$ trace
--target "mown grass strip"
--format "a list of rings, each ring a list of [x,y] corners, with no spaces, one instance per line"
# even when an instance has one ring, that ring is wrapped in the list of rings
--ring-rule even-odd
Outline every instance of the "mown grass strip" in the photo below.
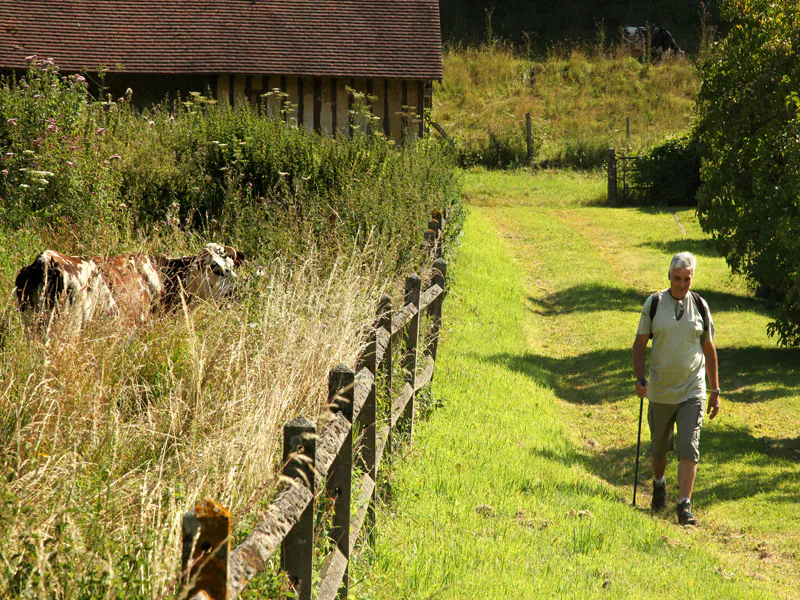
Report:
[[[378,544],[370,557],[370,575],[353,589],[358,598],[512,598],[679,595],[694,598],[755,598],[771,596],[747,578],[734,577],[715,549],[695,542],[695,534],[630,507],[628,492],[600,478],[574,442],[559,401],[558,377],[550,363],[537,359],[537,353],[554,339],[530,307],[532,299],[520,264],[512,259],[487,217],[488,210],[475,207],[467,223],[464,241],[454,268],[446,321],[450,326],[434,385],[434,393],[444,404],[417,426],[414,446],[400,462],[392,479],[388,504],[380,511]],[[559,248],[573,251],[565,271],[597,269],[598,260],[576,232],[555,218],[540,219],[540,239],[562,236]],[[628,423],[635,444],[635,421]],[[567,330],[558,333],[571,339],[572,333]]]

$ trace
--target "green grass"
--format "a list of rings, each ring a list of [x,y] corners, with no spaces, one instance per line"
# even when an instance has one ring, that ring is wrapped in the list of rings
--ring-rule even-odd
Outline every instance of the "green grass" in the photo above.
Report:
[[[500,178],[475,172],[465,177],[472,208],[444,311],[448,330],[433,392],[442,406],[417,426],[415,442],[393,472],[387,504],[380,509],[377,547],[364,555],[371,572],[354,590],[358,598],[504,598],[585,597],[791,598],[797,589],[800,521],[795,507],[800,488],[797,462],[800,352],[777,348],[764,332],[770,314],[729,272],[699,228],[691,210],[673,213],[668,210],[605,208],[592,201],[603,179],[546,173],[527,178],[532,194],[503,191]],[[639,509],[631,507],[638,403],[633,394],[630,348],[642,303],[651,291],[665,287],[669,256],[682,248],[699,256],[695,288],[708,299],[716,322],[724,412],[702,432],[700,469],[693,500],[702,528],[685,530],[676,525],[673,512],[654,518],[648,513],[650,467],[642,461]],[[675,506],[675,461],[668,468],[669,503]],[[508,174],[509,188],[524,190],[524,176]],[[645,425],[643,448],[649,443]]]

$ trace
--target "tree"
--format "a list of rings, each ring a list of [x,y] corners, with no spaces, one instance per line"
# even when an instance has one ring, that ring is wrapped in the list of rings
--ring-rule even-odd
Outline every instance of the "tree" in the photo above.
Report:
[[[730,32],[700,64],[703,80],[698,99],[698,130],[704,154],[702,164],[702,185],[698,194],[698,212],[702,229],[711,233],[733,272],[743,274],[760,290],[767,291],[776,304],[775,320],[769,326],[769,335],[776,335],[783,344],[800,345],[800,94],[800,8],[795,0],[726,0],[722,9],[723,16],[734,22]]]

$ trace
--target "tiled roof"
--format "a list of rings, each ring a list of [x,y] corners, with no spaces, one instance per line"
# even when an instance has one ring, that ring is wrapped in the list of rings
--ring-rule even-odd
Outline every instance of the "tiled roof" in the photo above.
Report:
[[[96,70],[100,67],[134,73],[225,73],[427,79],[442,79],[442,55],[438,0],[183,0],[161,1],[139,0],[0,0],[0,68],[18,69],[27,67],[25,57],[35,54],[42,58],[53,58],[58,66],[67,71]]]

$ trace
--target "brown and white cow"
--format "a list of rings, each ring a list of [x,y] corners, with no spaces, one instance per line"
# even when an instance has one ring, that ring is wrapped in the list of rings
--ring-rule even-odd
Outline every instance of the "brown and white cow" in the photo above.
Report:
[[[162,308],[171,309],[179,304],[182,292],[188,298],[219,299],[231,293],[235,285],[236,277],[235,269],[244,259],[243,255],[232,248],[209,242],[198,255],[173,258],[136,254],[99,258],[72,257],[48,249],[39,255],[32,265],[22,268],[16,279],[16,293],[24,324],[31,325],[37,317],[48,321],[56,312],[68,312],[76,317],[77,325],[82,325],[98,313],[116,316],[131,324],[142,324],[155,309]]]

